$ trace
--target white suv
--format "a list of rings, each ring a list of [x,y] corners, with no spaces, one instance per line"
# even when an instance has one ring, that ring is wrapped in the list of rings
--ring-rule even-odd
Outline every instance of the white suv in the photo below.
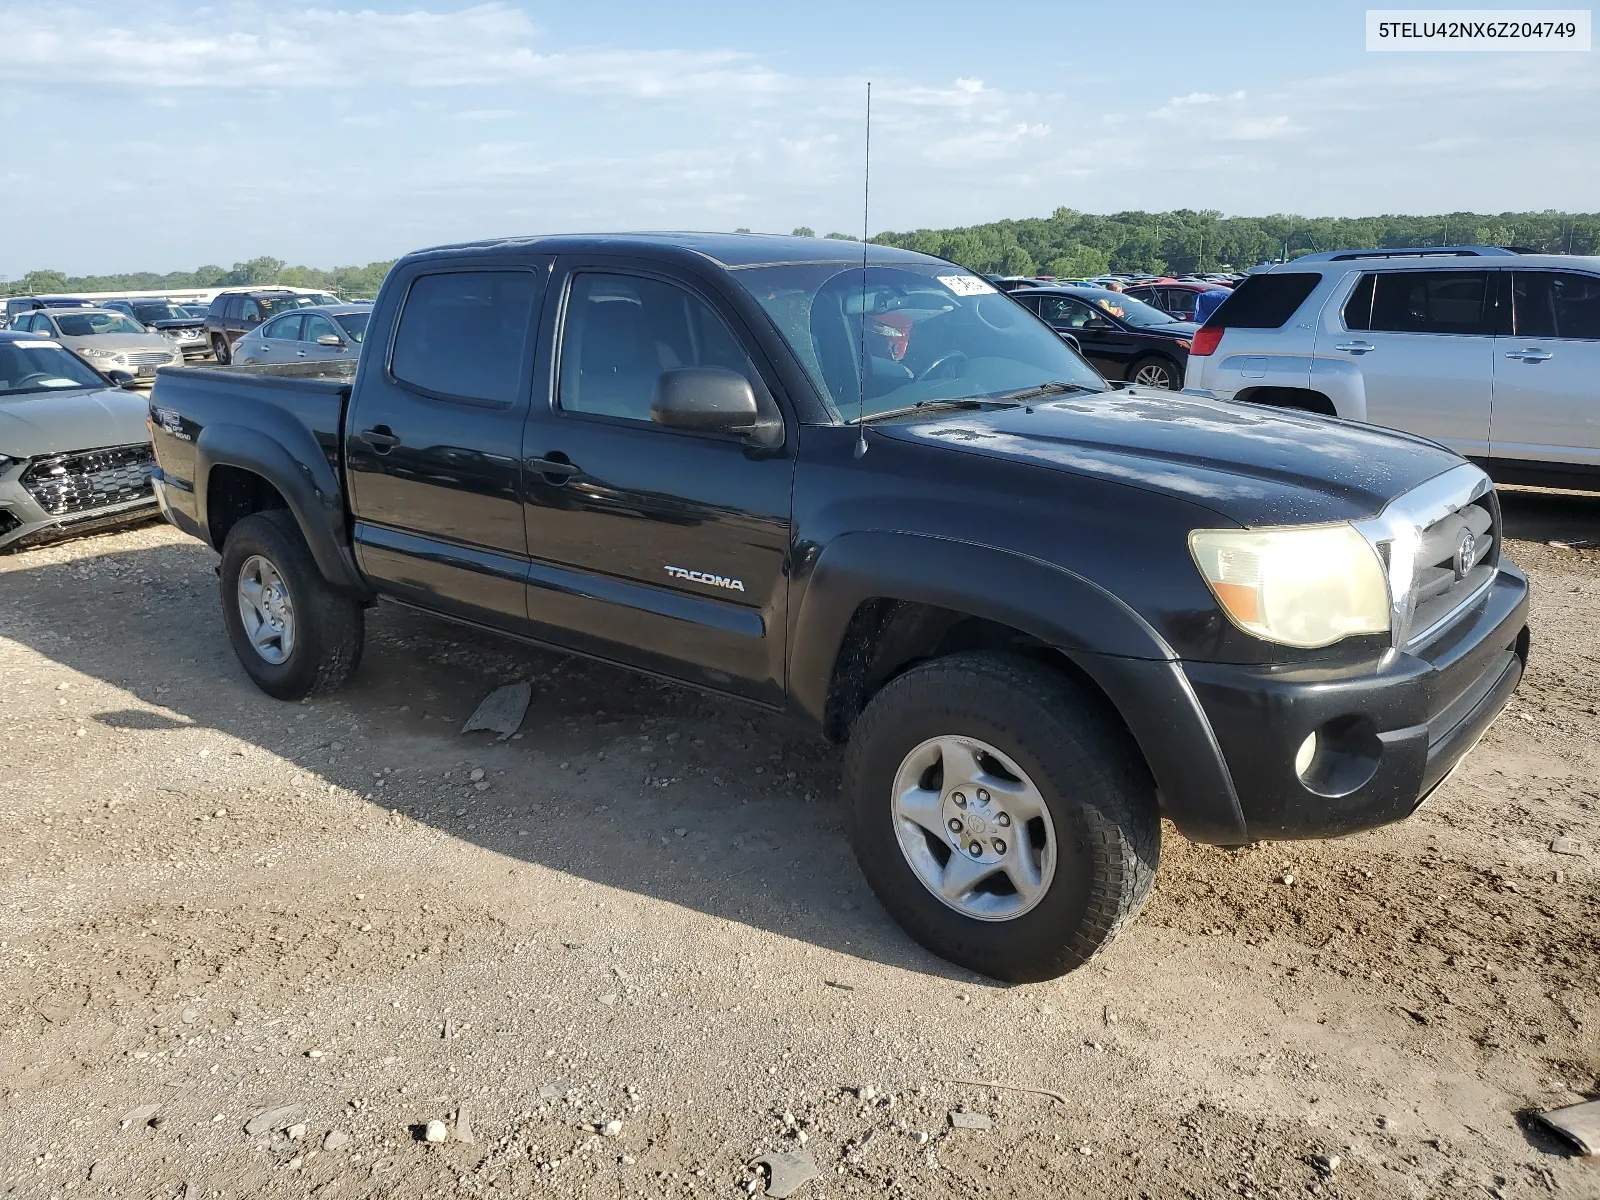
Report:
[[[1188,357],[1185,392],[1302,409],[1404,430],[1435,440],[1478,462],[1500,481],[1600,490],[1600,258],[1524,253],[1490,246],[1336,252],[1308,255],[1246,279],[1195,335]]]

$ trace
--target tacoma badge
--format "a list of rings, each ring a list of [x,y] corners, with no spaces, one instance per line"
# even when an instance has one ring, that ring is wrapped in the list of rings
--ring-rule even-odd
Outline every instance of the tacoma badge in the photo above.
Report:
[[[745,592],[743,581],[700,571],[693,571],[668,564],[664,569],[672,577],[740,592]]]

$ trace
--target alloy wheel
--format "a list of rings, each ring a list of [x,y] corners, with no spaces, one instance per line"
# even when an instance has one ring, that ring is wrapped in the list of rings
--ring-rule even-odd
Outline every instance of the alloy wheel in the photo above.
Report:
[[[893,821],[899,846],[917,879],[944,904],[965,916],[986,921],[1009,921],[1033,909],[1044,897],[1053,881],[1057,862],[1056,837],[1049,809],[1037,787],[1014,761],[987,742],[964,736],[941,736],[923,742],[906,755],[895,775],[892,795]]]
[[[260,555],[251,555],[240,567],[237,586],[239,610],[247,638],[258,655],[269,664],[282,665],[292,654],[295,642],[295,620],[291,596],[281,574],[271,561]]]

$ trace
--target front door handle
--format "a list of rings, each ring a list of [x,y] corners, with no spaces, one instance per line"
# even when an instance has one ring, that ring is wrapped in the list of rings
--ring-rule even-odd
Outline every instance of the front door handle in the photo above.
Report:
[[[528,470],[545,476],[549,482],[557,484],[563,483],[570,478],[581,473],[580,468],[568,460],[565,455],[555,451],[551,456],[526,459],[525,465]]]
[[[1349,342],[1336,344],[1336,349],[1358,355],[1370,352],[1377,348],[1372,344],[1362,341]]]
[[[1553,353],[1536,347],[1530,347],[1525,349],[1508,352],[1505,357],[1514,360],[1519,360],[1530,363],[1548,360],[1553,357]]]
[[[381,424],[362,432],[361,437],[377,454],[387,454],[394,446],[401,444],[401,439],[393,433],[389,427]]]

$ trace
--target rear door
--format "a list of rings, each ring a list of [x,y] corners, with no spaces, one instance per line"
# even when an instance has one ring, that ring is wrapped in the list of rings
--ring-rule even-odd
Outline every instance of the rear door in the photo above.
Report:
[[[1569,464],[1600,469],[1600,277],[1574,272],[1516,270],[1512,274],[1512,332],[1495,340],[1493,420],[1490,452],[1494,458]]]
[[[302,323],[302,317],[295,312],[271,320],[260,329],[259,334],[248,343],[252,352],[250,357],[263,362],[280,363],[294,360]]]
[[[431,261],[408,268],[411,277],[395,281],[402,294],[398,318],[388,329],[372,327],[373,351],[358,379],[347,419],[346,462],[357,555],[363,570],[385,594],[516,633],[526,629],[527,554],[522,511],[520,444],[528,409],[536,327],[548,275],[549,257],[530,256],[488,265],[480,258]]]
[[[556,347],[523,443],[530,572],[528,611],[534,632],[593,654],[776,705],[782,702],[792,475],[796,428],[790,416],[783,445],[765,450],[740,437],[666,428],[651,421],[652,395],[663,370],[710,365],[743,373],[768,411],[779,412],[771,368],[751,360],[747,330],[713,284],[655,263],[598,256],[562,258],[556,271],[561,304],[551,303],[541,343]]]
[[[1318,340],[1317,357],[1350,362],[1361,377],[1368,422],[1425,436],[1467,456],[1488,456],[1498,273],[1489,269],[1367,272],[1357,279],[1342,307],[1330,305]]]

